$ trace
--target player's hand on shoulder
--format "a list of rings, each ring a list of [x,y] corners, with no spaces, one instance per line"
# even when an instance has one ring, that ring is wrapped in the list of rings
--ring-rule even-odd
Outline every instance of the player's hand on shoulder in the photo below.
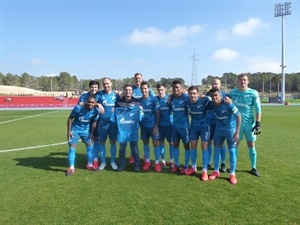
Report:
[[[231,104],[232,102],[232,100],[227,96],[224,97],[224,102],[227,104]]]

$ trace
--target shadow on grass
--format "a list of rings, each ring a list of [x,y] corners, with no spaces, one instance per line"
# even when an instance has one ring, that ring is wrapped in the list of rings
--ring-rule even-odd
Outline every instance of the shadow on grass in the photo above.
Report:
[[[61,171],[65,172],[68,167],[68,154],[66,153],[59,152],[55,152],[53,153],[48,154],[50,155],[39,157],[18,158],[12,159],[16,161],[17,161],[17,166],[21,166],[39,169],[46,170],[61,172]],[[84,154],[76,153],[76,155],[75,168],[78,164],[77,168],[85,168],[86,162],[86,154]],[[56,168],[58,167],[62,167],[65,169]]]

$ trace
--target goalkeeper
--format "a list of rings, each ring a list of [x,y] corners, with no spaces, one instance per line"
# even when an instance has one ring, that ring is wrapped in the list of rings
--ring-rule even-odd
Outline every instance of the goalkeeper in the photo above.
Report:
[[[229,94],[234,104],[238,109],[241,114],[242,118],[242,122],[240,132],[240,137],[239,142],[243,139],[244,135],[247,143],[251,164],[251,169],[252,167],[251,173],[256,176],[259,176],[259,173],[256,168],[257,156],[257,152],[255,146],[256,136],[261,133],[260,123],[261,119],[261,106],[259,96],[257,91],[248,87],[249,81],[247,74],[240,74],[238,77],[238,87],[231,90]],[[238,147],[236,153],[238,155]]]

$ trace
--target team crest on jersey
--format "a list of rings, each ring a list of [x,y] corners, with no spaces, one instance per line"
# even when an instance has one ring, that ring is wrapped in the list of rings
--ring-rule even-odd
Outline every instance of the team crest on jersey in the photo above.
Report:
[[[185,103],[184,102],[184,101],[180,101],[179,104]]]
[[[227,110],[221,110],[221,112],[222,114],[227,112]]]

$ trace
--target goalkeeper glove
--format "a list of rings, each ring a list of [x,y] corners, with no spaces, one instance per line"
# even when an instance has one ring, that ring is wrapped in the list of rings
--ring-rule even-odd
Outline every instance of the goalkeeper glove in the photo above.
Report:
[[[253,135],[257,135],[261,133],[261,131],[260,122],[256,121],[255,125],[252,129],[252,132],[255,134]]]

